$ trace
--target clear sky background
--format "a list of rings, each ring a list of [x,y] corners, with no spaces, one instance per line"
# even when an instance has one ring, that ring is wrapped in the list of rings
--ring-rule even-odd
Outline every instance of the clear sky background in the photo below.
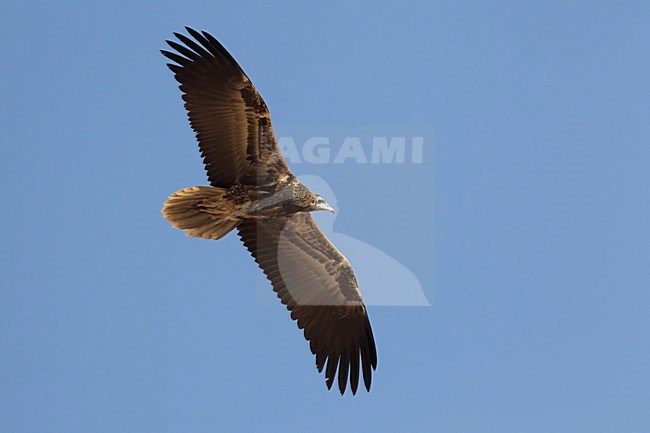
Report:
[[[644,1],[568,1],[322,2],[39,2],[3,1],[1,5],[0,129],[2,197],[0,215],[0,431],[5,432],[327,432],[650,432],[650,83],[650,6]],[[206,180],[176,85],[158,49],[186,24],[215,34],[241,63],[269,104],[276,126],[427,126],[435,128],[435,159],[421,182],[399,181],[391,166],[325,165],[318,172],[336,192],[340,211],[333,228],[390,254],[418,275],[432,307],[369,307],[380,355],[372,393],[344,397],[327,390],[301,335],[283,307],[264,305],[255,300],[260,273],[234,235],[217,243],[188,239],[160,217],[160,206],[169,193]],[[382,203],[366,193],[385,175],[396,179]]]

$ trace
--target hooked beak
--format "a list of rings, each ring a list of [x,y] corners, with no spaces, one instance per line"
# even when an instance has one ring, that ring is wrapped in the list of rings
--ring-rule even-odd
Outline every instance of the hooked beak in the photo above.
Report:
[[[327,211],[333,213],[335,213],[334,209],[326,202],[322,202],[324,203],[317,204],[313,209],[314,211],[318,211],[322,210],[323,211]]]

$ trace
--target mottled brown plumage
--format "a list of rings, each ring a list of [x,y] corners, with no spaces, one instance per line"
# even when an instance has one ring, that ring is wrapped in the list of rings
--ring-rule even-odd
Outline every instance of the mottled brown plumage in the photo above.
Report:
[[[183,44],[167,41],[176,52],[162,51],[163,55],[176,63],[168,64],[180,85],[191,126],[195,131],[211,187],[199,186],[179,190],[166,201],[162,211],[166,219],[189,236],[217,240],[236,228],[241,239],[269,280],[281,301],[288,309],[309,342],[319,372],[325,371],[327,388],[331,388],[337,376],[339,390],[343,395],[349,378],[351,393],[356,393],[361,369],[366,390],[370,390],[372,370],[376,368],[377,357],[373,334],[355,277],[348,261],[327,239],[310,215],[311,210],[333,210],[321,197],[308,190],[290,171],[278,148],[267,106],[243,70],[217,40],[207,33],[186,28],[194,40],[182,34],[173,33]]]

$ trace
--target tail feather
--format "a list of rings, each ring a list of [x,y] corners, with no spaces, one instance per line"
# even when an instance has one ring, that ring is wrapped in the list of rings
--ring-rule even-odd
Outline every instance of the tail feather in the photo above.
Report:
[[[220,239],[230,232],[241,221],[237,216],[237,206],[226,196],[227,190],[221,188],[196,186],[177,191],[163,204],[162,215],[177,228],[184,230],[188,236],[209,239]]]

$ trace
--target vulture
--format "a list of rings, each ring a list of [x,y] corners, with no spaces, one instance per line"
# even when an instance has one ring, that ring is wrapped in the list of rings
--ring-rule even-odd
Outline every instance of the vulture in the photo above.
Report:
[[[325,236],[311,216],[312,211],[334,211],[321,196],[312,192],[293,175],[279,150],[267,106],[247,75],[223,46],[209,33],[186,27],[189,36],[174,32],[177,41],[166,41],[173,51],[161,50],[162,55],[173,62],[167,65],[179,83],[191,127],[195,132],[210,186],[196,186],[182,189],[169,196],[162,209],[163,217],[191,237],[218,240],[234,230],[270,282],[279,299],[287,308],[308,341],[319,373],[324,372],[328,390],[337,380],[340,393],[344,395],[348,382],[352,395],[356,394],[361,372],[366,390],[370,391],[372,371],[376,369],[377,355],[373,334],[366,309],[350,263]]]

